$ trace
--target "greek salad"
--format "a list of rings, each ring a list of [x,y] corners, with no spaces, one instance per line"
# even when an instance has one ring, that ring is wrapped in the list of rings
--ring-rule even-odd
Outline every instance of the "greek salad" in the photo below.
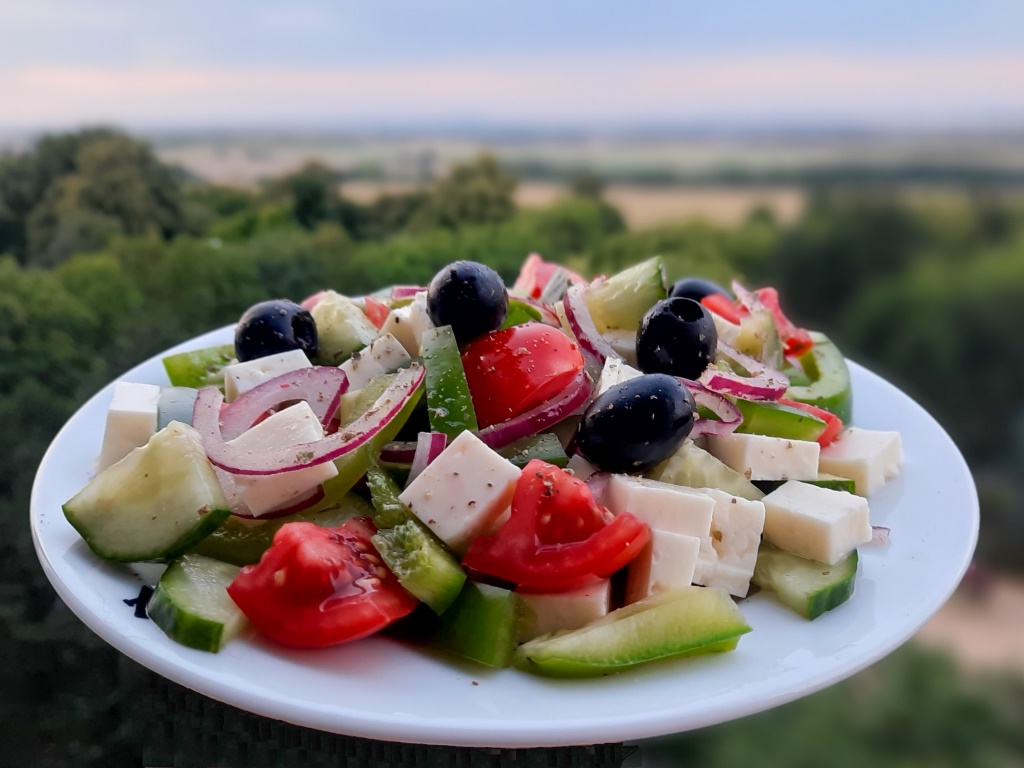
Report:
[[[791,323],[774,288],[723,287],[695,277],[667,285],[660,256],[592,282],[531,254],[511,288],[488,266],[463,260],[444,267],[427,286],[397,286],[357,298],[326,290],[299,304],[285,299],[258,303],[241,315],[234,343],[165,357],[169,386],[115,383],[95,477],[62,508],[96,556],[124,563],[152,561],[168,564],[144,610],[171,640],[212,653],[241,633],[254,631],[293,649],[331,646],[384,631],[486,664],[553,676],[600,676],[659,658],[729,651],[749,629],[738,600],[759,589],[810,620],[838,607],[854,595],[859,548],[885,536],[870,524],[868,499],[903,464],[900,434],[851,427],[852,393],[845,359],[827,337]]]

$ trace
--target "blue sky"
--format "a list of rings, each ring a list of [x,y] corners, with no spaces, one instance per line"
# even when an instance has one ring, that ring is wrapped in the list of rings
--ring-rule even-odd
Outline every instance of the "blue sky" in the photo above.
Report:
[[[176,2],[156,5],[118,0],[86,3],[63,0],[0,0],[0,127],[40,127],[103,120],[134,126],[328,126],[476,122],[530,126],[611,126],[699,122],[800,124],[847,123],[887,126],[1005,125],[1024,122],[1024,3],[987,0],[954,3],[911,0],[854,3],[721,1],[717,2],[541,2],[537,0],[497,3],[444,0],[429,2]]]

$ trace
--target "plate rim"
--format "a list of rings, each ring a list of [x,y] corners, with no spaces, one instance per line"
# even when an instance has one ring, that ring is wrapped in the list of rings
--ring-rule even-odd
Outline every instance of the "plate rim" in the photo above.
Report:
[[[119,652],[168,679],[211,698],[262,716],[325,731],[365,738],[421,744],[501,748],[553,747],[641,740],[701,728],[765,711],[832,686],[877,662],[907,642],[949,600],[967,570],[976,547],[980,523],[980,508],[976,485],[966,460],[946,431],[918,402],[881,376],[851,360],[846,360],[859,376],[866,376],[900,394],[929,420],[957,461],[957,466],[968,483],[967,488],[970,540],[942,598],[900,632],[892,635],[852,662],[837,666],[833,673],[818,677],[809,685],[795,686],[774,696],[751,699],[729,706],[726,713],[714,708],[680,719],[680,713],[669,709],[652,718],[651,713],[625,714],[608,723],[608,717],[566,724],[542,720],[513,728],[496,728],[492,721],[459,720],[452,723],[436,719],[416,721],[408,717],[381,718],[377,713],[367,716],[352,707],[344,713],[307,706],[293,698],[272,699],[264,691],[206,677],[197,670],[167,658],[130,639],[93,611],[58,574],[46,549],[40,529],[41,481],[65,432],[117,382],[171,354],[212,345],[232,327],[228,325],[199,335],[157,354],[112,379],[76,410],[54,437],[39,464],[30,495],[30,525],[34,549],[46,576],[62,600],[83,623]]]

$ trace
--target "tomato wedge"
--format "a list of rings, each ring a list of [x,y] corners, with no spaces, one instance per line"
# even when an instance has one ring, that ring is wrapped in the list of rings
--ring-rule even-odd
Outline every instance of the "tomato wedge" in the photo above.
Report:
[[[401,587],[397,579],[382,563],[370,539],[377,530],[368,518],[353,518],[340,527],[325,528],[306,522],[287,523],[276,532],[272,544],[258,564],[244,567],[227,589],[232,599],[259,630],[276,642],[293,647],[323,647],[366,637],[411,612],[419,601]]]
[[[545,261],[539,254],[534,253],[529,255],[523,264],[519,275],[513,286],[513,291],[520,291],[535,299],[540,298],[544,288],[557,271],[558,269],[562,269],[572,283],[583,283],[587,281],[576,273],[561,265]]]
[[[462,354],[462,361],[480,428],[504,422],[545,403],[563,392],[584,367],[583,357],[576,343],[558,328],[531,322],[486,334],[472,341]]]
[[[611,575],[629,563],[649,541],[650,533],[647,525],[628,512],[614,517],[596,502],[586,484],[558,467],[536,459],[526,465],[516,486],[509,519],[494,536],[475,538],[462,561],[465,566],[529,589],[553,592],[569,590]]]
[[[796,401],[786,398],[779,398],[778,403],[802,410],[826,422],[826,429],[818,436],[817,441],[822,447],[826,447],[838,438],[843,429],[843,422],[838,416],[826,410],[810,404]]]
[[[368,318],[378,329],[382,328],[387,320],[390,313],[390,309],[388,305],[370,296],[364,298],[365,313]]]

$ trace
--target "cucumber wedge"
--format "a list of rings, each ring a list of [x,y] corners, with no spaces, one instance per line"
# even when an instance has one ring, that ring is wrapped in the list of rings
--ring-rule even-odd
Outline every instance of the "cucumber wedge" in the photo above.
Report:
[[[507,667],[511,663],[518,640],[519,622],[524,609],[519,595],[512,591],[471,581],[467,581],[457,600],[441,618],[441,627],[430,641],[432,645],[492,667]]]
[[[235,352],[233,343],[180,353],[163,358],[162,362],[172,386],[181,387],[201,388],[205,386],[215,386],[223,390],[224,386],[223,369],[234,360]]]
[[[797,440],[814,441],[824,432],[827,426],[824,421],[802,410],[782,404],[732,398],[741,413],[744,421],[736,429],[736,433],[750,433]]]
[[[318,363],[322,365],[339,365],[349,358],[352,354],[364,348],[378,336],[379,331],[360,308],[350,299],[333,291],[326,291],[311,311],[317,329],[318,345]]]
[[[832,566],[787,553],[763,542],[759,551],[752,582],[760,588],[773,593],[780,602],[806,618],[812,620],[846,602],[854,592],[858,561],[857,550],[853,551],[844,559]]]
[[[797,359],[811,384],[804,386],[790,386],[786,394],[789,399],[823,408],[839,417],[847,425],[852,419],[853,397],[849,371],[845,359],[837,347],[823,334],[811,331],[811,337],[814,343],[810,350]]]
[[[166,634],[180,644],[203,651],[216,652],[245,627],[247,621],[244,615],[231,599],[226,590],[239,571],[238,567],[198,555],[188,554],[171,564],[163,575],[147,607],[148,617]]]
[[[751,500],[760,500],[765,495],[745,477],[687,439],[674,454],[654,468],[646,475],[652,479],[693,488],[711,487],[720,489],[736,496]]]
[[[199,434],[190,426],[173,421],[147,443],[101,473],[63,506],[65,516],[96,554],[105,559],[124,562],[169,561],[189,550],[218,527],[231,512],[213,468],[207,458]]]
[[[806,483],[831,490],[843,491],[854,495],[856,484],[854,480],[826,473],[819,472],[816,479],[801,481]],[[788,481],[776,480],[767,481],[752,481],[754,485],[766,494],[770,493],[782,486]]]
[[[740,637],[751,629],[728,593],[722,589],[691,586],[660,593],[612,612],[580,629],[541,636],[520,646],[515,655],[514,665],[523,670],[549,676],[564,677],[598,676],[626,669],[641,663],[672,656],[689,656],[735,649]]]
[[[663,257],[655,256],[588,288],[585,294],[586,303],[596,326],[601,333],[611,329],[636,330],[646,312],[657,302],[667,297],[667,292]]]

